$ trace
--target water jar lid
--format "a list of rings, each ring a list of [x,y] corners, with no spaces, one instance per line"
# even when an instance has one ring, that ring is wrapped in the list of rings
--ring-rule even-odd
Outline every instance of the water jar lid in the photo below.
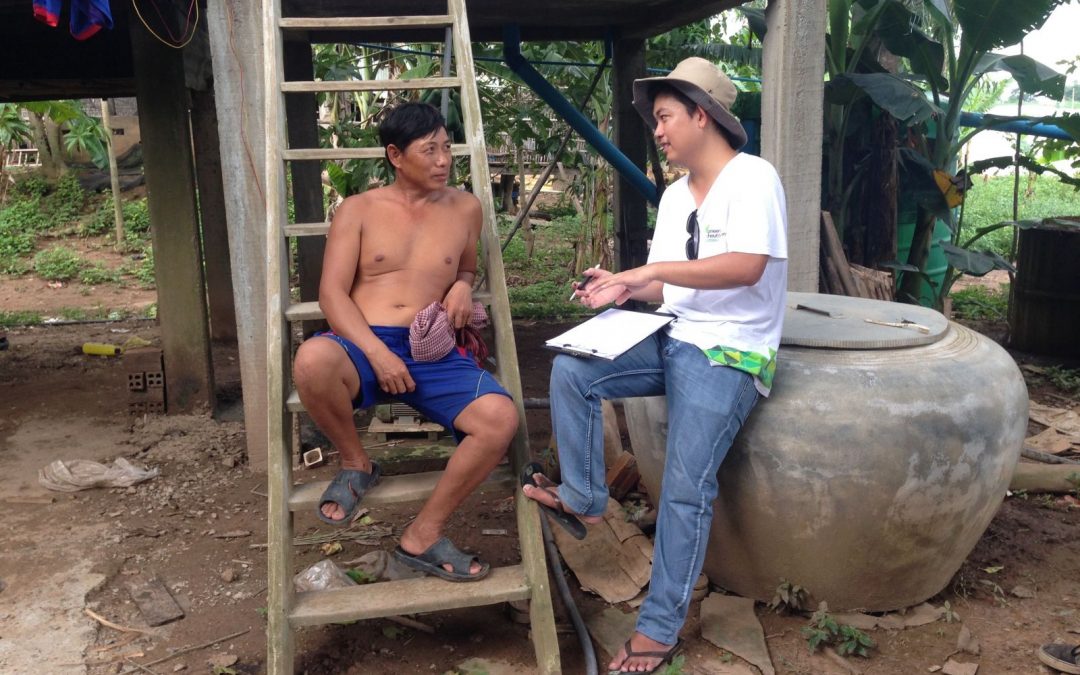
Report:
[[[948,330],[949,322],[940,312],[920,306],[853,297],[810,293],[788,292],[781,345],[859,350],[899,348],[931,344],[941,339]]]

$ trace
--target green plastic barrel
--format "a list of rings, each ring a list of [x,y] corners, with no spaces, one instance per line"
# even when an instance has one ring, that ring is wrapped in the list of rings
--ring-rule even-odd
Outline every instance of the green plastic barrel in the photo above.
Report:
[[[921,280],[918,298],[920,305],[933,307],[937,291],[943,284],[948,264],[941,242],[950,240],[951,232],[945,220],[937,219],[935,226],[925,270],[930,279],[930,283],[925,279]],[[907,263],[917,218],[917,205],[913,202],[898,204],[897,221],[897,261]],[[899,272],[897,276],[897,290],[901,285],[904,272]]]

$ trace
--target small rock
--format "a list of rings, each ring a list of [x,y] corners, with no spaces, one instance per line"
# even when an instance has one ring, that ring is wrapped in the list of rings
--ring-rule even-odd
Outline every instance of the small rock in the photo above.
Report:
[[[974,663],[958,662],[948,659],[941,671],[943,675],[976,675],[980,664]]]
[[[224,653],[215,653],[210,656],[208,660],[209,664],[212,668],[227,668],[237,663],[239,658],[236,655]]]
[[[225,569],[220,576],[223,582],[228,583],[232,583],[236,578],[236,572],[231,567]]]
[[[978,640],[974,638],[969,628],[966,625],[961,627],[957,641],[957,649],[976,656],[980,654],[980,646]]]
[[[234,468],[236,465],[236,459],[231,456],[227,456],[222,460],[222,464],[227,468]]]
[[[181,663],[177,664],[173,667],[173,672],[179,672],[186,669],[187,667],[185,664]]]
[[[943,668],[939,665],[933,665],[928,668],[928,672],[937,672],[941,670]]]
[[[1022,585],[1017,585],[1010,591],[1012,595],[1018,598],[1027,599],[1036,598],[1036,593],[1031,589]]]

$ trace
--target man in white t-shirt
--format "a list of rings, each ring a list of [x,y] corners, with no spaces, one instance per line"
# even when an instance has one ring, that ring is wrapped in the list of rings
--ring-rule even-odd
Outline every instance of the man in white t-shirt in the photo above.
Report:
[[[540,473],[523,476],[524,492],[570,529],[601,520],[608,500],[603,453],[601,399],[666,394],[669,427],[650,588],[633,634],[608,666],[617,672],[655,672],[677,653],[694,583],[701,572],[718,485],[717,470],[760,394],[767,396],[773,380],[784,312],[787,262],[785,197],[776,170],[765,160],[737,152],[746,141],[745,132],[730,111],[737,90],[717,66],[695,56],[680,63],[668,76],[634,81],[634,104],[649,124],[669,163],[687,167],[689,174],[668,187],[661,200],[647,265],[617,273],[595,269],[575,294],[591,308],[632,299],[663,303],[662,310],[676,316],[670,325],[612,361],[563,355],[556,356],[551,377],[551,408],[564,484],[557,486]]]

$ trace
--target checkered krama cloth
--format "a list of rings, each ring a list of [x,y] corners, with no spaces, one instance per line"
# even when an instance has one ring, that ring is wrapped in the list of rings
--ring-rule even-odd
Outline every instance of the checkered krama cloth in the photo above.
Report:
[[[460,337],[456,335],[445,308],[439,301],[432,303],[417,314],[409,330],[410,347],[413,359],[417,361],[436,361],[443,358],[459,345],[470,351],[477,362],[482,362],[488,356],[488,350],[481,337],[480,330],[488,324],[488,316],[482,303],[474,302],[468,321],[460,332]]]

